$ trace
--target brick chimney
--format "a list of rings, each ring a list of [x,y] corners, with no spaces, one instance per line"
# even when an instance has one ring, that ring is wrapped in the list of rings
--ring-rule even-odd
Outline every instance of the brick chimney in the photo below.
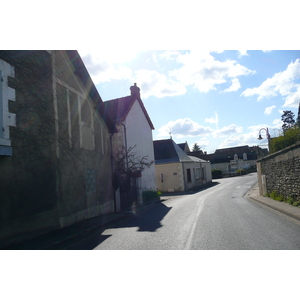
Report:
[[[134,85],[130,87],[131,95],[134,96],[138,96],[136,97],[140,99],[140,89],[136,84],[135,82]]]

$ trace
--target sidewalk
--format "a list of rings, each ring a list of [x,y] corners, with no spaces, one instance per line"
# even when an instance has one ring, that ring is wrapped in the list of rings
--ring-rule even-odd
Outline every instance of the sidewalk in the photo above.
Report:
[[[257,183],[246,193],[245,197],[246,197],[259,203],[271,208],[284,214],[295,219],[300,221],[300,208],[298,207],[293,206],[287,203],[277,201],[267,197],[260,196],[259,194],[259,190],[258,183]]]
[[[63,249],[65,244],[71,243],[78,240],[78,238],[83,238],[88,236],[92,233],[99,231],[104,230],[107,225],[117,220],[128,217],[133,214],[137,214],[146,209],[152,205],[160,201],[161,200],[156,200],[152,201],[149,201],[142,205],[132,207],[132,210],[127,210],[117,213],[113,213],[100,216],[89,219],[69,226],[61,229],[56,230],[29,240],[3,248],[1,250],[59,250]]]

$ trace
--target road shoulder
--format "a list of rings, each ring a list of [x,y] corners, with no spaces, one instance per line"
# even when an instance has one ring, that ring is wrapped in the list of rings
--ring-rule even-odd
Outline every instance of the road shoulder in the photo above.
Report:
[[[293,206],[287,203],[277,201],[272,199],[268,197],[264,197],[259,194],[259,190],[258,183],[256,183],[245,195],[245,197],[251,200],[253,200],[282,213],[299,221],[300,221],[300,208],[298,207]]]

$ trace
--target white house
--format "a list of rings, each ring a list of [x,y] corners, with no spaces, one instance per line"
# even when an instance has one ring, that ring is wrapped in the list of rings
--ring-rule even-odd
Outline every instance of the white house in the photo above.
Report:
[[[134,188],[130,190],[131,195],[122,195],[122,187],[116,191],[117,208],[123,209],[132,205],[132,198],[136,198],[134,202],[142,203],[142,192],[146,190],[157,190],[156,183],[152,131],[154,127],[142,101],[140,95],[140,90],[135,84],[130,89],[132,95],[120,98],[119,98],[104,102],[104,106],[105,112],[109,114],[114,121],[118,131],[118,133],[112,136],[112,146],[114,155],[121,152],[125,149],[132,149],[131,154],[134,154],[134,160],[141,160],[144,156],[147,162],[153,162],[151,166],[144,169],[141,173],[141,177],[136,177],[136,179],[131,179],[131,184]]]

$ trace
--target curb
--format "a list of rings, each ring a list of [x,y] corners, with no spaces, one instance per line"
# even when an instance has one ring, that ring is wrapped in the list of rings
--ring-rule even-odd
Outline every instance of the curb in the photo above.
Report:
[[[264,202],[257,199],[253,197],[246,197],[249,199],[254,200],[254,201],[259,203],[270,208],[286,215],[295,219],[296,220],[300,221],[300,216],[299,216],[296,214],[289,212],[286,210]],[[277,201],[275,200],[271,199],[274,201]],[[287,205],[289,205],[288,203]]]
[[[245,195],[246,198],[254,201],[262,205],[284,214],[287,216],[292,218],[298,221],[300,221],[300,209],[299,207],[295,207],[287,203],[281,202],[279,202],[268,197],[264,197],[259,195],[258,190],[258,184],[256,183]]]

